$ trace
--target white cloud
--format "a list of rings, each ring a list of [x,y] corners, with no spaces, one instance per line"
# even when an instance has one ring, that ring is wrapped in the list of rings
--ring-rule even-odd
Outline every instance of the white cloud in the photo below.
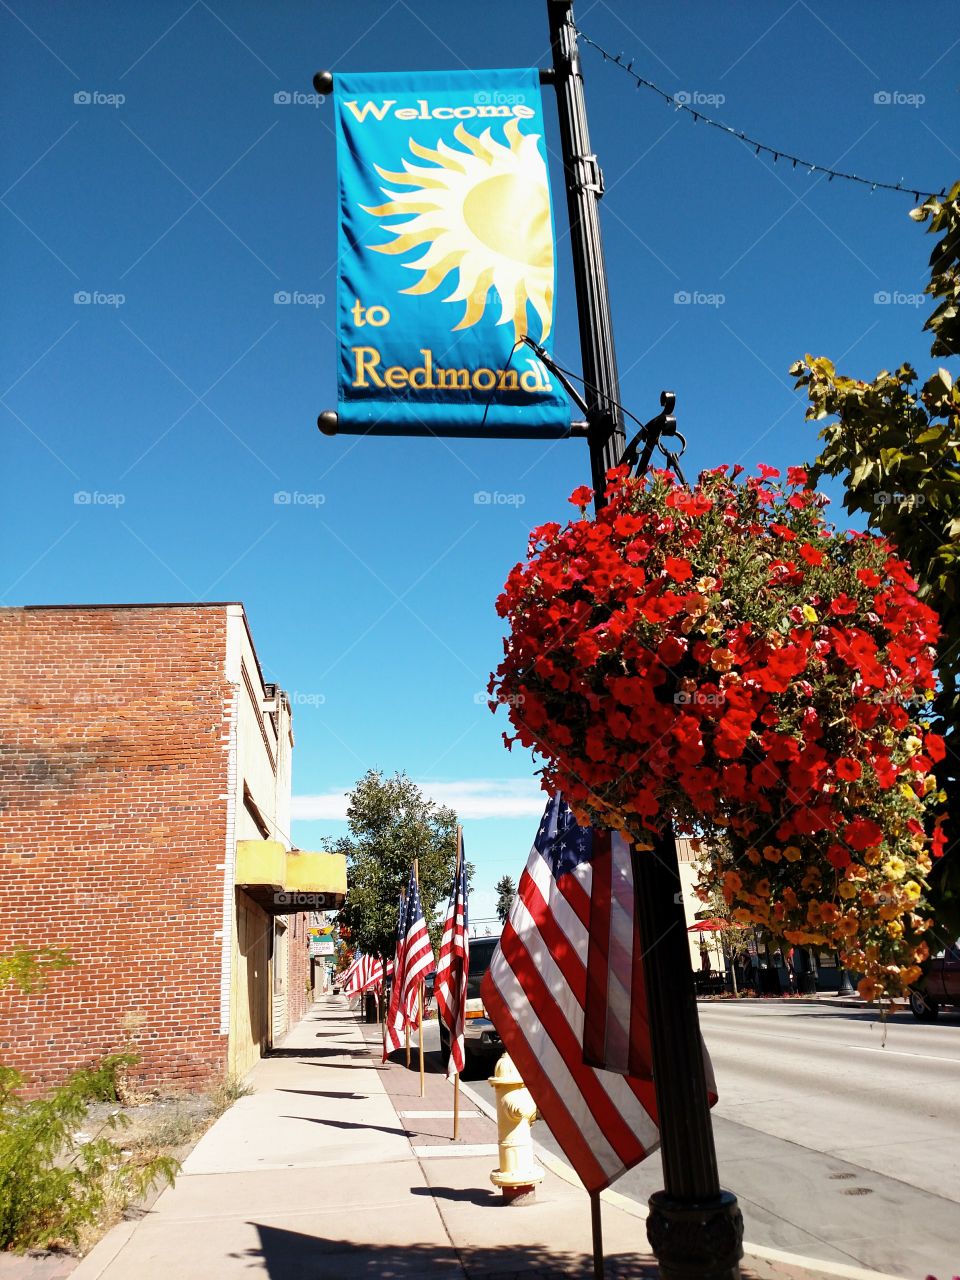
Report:
[[[518,780],[498,779],[472,779],[453,781],[421,781],[416,783],[430,799],[454,809],[462,820],[503,819],[541,817],[547,799],[535,778]],[[297,820],[316,820],[341,821],[346,819],[347,792],[332,791],[320,794],[294,796],[292,802],[292,817]]]

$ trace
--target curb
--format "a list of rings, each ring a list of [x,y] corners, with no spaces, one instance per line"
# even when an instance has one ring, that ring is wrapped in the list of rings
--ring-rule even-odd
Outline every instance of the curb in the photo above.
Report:
[[[840,1280],[903,1280],[903,1277],[841,1263],[832,1262],[745,1242],[743,1246],[745,1256],[767,1262],[780,1263],[836,1277]],[[545,1167],[571,1185],[582,1188],[582,1183],[570,1165],[537,1144],[537,1157]],[[646,1220],[648,1213],[644,1205],[609,1188],[601,1192],[600,1200],[640,1220]],[[487,1117],[496,1121],[496,1110],[461,1079],[460,1090]]]
[[[712,997],[697,997],[697,1005],[720,1006],[754,1003],[785,1006],[809,1005],[831,1008],[846,1008],[872,1012],[881,1017],[886,1012],[908,1011],[909,1006],[907,1001],[898,999],[891,1001],[889,1007],[885,1009],[874,1002],[866,1002],[856,997],[839,997],[825,993],[820,996],[775,996],[763,997],[747,996],[710,998]]]

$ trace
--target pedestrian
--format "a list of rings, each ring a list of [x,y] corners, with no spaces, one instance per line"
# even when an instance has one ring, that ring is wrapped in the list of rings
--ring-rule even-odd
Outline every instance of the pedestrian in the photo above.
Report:
[[[791,994],[797,994],[797,986],[794,962],[794,947],[791,945],[784,958],[788,977],[789,988]]]

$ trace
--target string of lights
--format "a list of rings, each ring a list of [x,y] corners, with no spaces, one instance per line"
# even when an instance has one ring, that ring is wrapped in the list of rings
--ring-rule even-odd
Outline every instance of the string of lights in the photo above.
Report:
[[[869,187],[871,191],[882,190],[911,195],[918,204],[921,198],[944,196],[945,188],[936,193],[905,185],[902,179],[896,183],[875,180],[808,161],[782,148],[775,148],[752,137],[743,131],[710,117],[633,71],[634,58],[625,63],[623,54],[612,54],[578,27],[577,32],[580,39],[599,53],[605,61],[612,63],[631,76],[637,87],[651,90],[673,108],[691,115],[695,124],[701,122],[734,138],[753,149],[756,155],[767,154],[776,162],[783,160],[791,163],[794,169],[802,168],[811,173],[825,174],[830,182],[837,179]]]

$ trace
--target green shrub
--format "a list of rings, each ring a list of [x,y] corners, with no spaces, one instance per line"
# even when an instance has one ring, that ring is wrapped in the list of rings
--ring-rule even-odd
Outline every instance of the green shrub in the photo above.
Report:
[[[90,1103],[116,1099],[117,1072],[137,1061],[132,1054],[116,1054],[105,1057],[97,1067],[78,1071],[44,1098],[25,1102],[19,1094],[23,1076],[14,1069],[0,1065],[0,1248],[20,1250],[60,1243],[77,1245],[81,1228],[96,1221],[106,1205],[138,1198],[158,1178],[172,1183],[179,1165],[166,1156],[144,1161],[126,1157],[105,1131],[114,1130],[127,1118],[111,1114],[89,1139],[82,1131]]]

